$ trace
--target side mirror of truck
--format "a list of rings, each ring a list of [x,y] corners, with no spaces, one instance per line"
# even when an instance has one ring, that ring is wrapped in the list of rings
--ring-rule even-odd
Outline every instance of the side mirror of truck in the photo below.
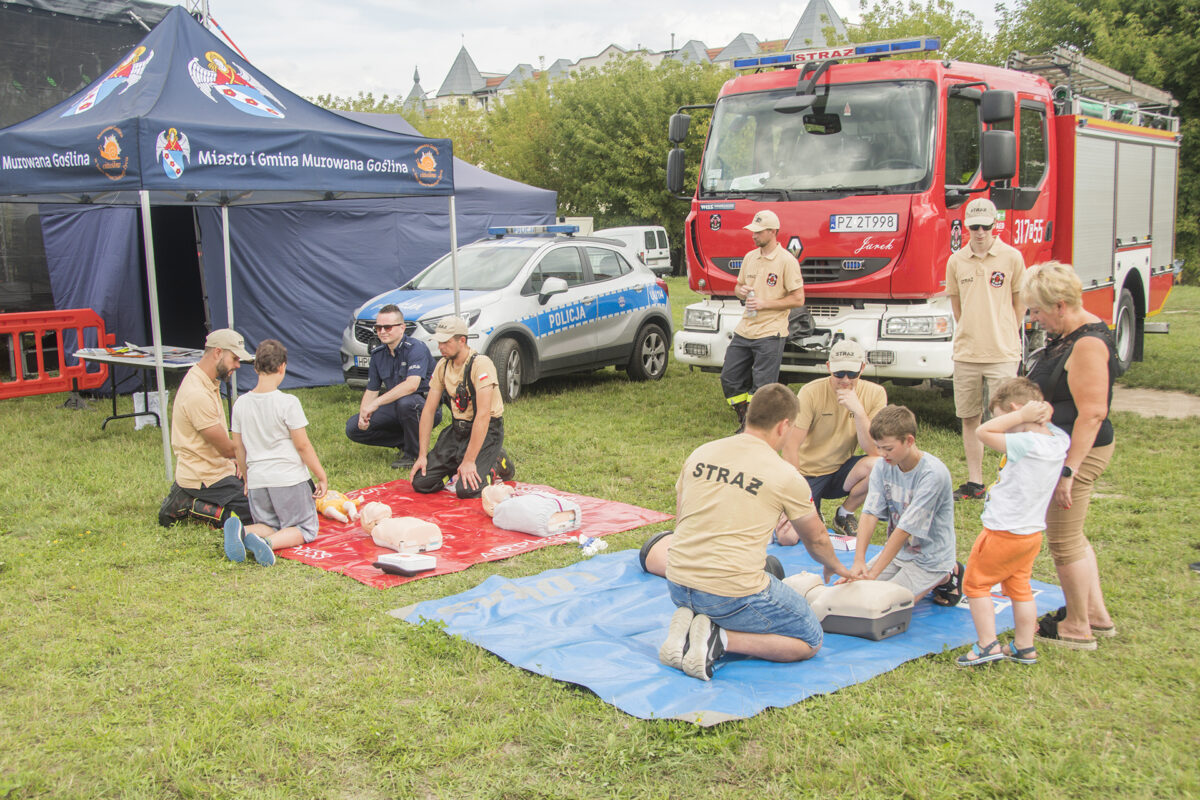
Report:
[[[668,139],[674,144],[681,144],[686,140],[690,124],[690,115],[679,113],[674,113],[669,120],[669,124]]]
[[[980,117],[982,122],[989,124],[1010,121],[1015,118],[1016,105],[1014,92],[1003,90],[989,90],[983,92],[980,101]]]
[[[683,187],[685,172],[685,151],[679,147],[674,147],[668,154],[666,173],[667,190],[674,195],[682,195]]]
[[[982,133],[981,159],[981,177],[988,182],[1010,179],[1016,174],[1016,138],[1014,132],[1003,130],[989,130]]]

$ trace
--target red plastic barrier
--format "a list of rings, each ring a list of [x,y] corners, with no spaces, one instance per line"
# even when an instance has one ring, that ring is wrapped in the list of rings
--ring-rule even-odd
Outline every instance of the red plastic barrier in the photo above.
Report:
[[[100,387],[108,378],[108,369],[106,365],[83,362],[66,366],[65,331],[75,331],[74,349],[85,347],[85,332],[95,331],[95,340],[100,347],[113,346],[116,336],[106,333],[103,319],[93,309],[67,309],[52,311],[0,314],[0,348],[4,348],[6,336],[12,378],[0,380],[0,399]],[[57,338],[58,364],[47,365],[42,339],[53,333]]]

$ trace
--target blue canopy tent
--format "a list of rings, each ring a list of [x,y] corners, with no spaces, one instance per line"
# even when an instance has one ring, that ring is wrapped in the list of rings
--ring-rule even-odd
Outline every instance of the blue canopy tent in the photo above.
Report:
[[[450,223],[446,198],[400,197],[231,208],[231,248],[236,268],[233,280],[237,301],[238,330],[254,343],[269,336],[283,339],[290,351],[286,387],[340,384],[344,379],[338,352],[342,334],[355,308],[367,298],[399,286],[449,250],[448,233]],[[484,238],[489,227],[552,224],[556,214],[557,193],[503,178],[455,158],[453,163],[455,240],[460,245]],[[218,208],[197,209],[205,284],[221,286],[221,222]],[[378,128],[415,136],[421,135],[399,115],[337,111],[342,116]],[[213,318],[224,319],[223,298],[215,295],[208,300]],[[47,252],[56,245],[47,238]]]
[[[45,112],[0,131],[0,202],[73,203],[140,206],[146,258],[152,340],[160,363],[162,347],[150,209],[152,205],[194,205],[221,207],[224,231],[226,324],[234,326],[228,219],[229,206],[314,200],[431,195],[449,196],[453,234],[453,161],[450,141],[393,133],[352,121],[310,104],[258,72],[177,6],[122,61],[81,92]],[[168,425],[161,429],[167,476],[172,474]],[[160,405],[165,416],[167,407],[162,367],[156,370]]]

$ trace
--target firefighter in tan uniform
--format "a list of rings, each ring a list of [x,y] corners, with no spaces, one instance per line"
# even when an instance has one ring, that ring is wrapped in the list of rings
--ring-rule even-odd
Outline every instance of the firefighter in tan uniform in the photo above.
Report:
[[[1020,290],[1024,282],[1025,264],[1019,251],[997,238],[993,231],[997,213],[995,205],[987,198],[977,198],[967,205],[963,221],[970,234],[968,244],[951,255],[946,266],[946,287],[956,324],[952,355],[954,366],[953,386],[957,416],[961,419],[968,479],[954,492],[955,499],[982,499],[986,492],[982,472],[983,446],[974,433],[983,419],[985,383],[990,396],[1004,380],[1015,377],[1022,355],[1021,329],[1026,310],[1020,300]]]
[[[672,599],[678,607],[670,623],[668,636],[660,651],[661,661],[703,681],[711,679],[714,661],[727,651],[783,662],[812,658],[823,639],[820,623],[802,596],[774,575],[765,572],[766,548],[774,532],[781,545],[803,542],[810,555],[824,566],[825,578],[850,575],[835,555],[824,527],[813,506],[803,477],[777,454],[799,408],[796,396],[786,387],[775,382],[759,389],[748,407],[745,432],[700,446],[689,456],[677,481],[677,524],[667,556],[666,574]]]
[[[737,414],[741,431],[750,398],[758,388],[778,380],[784,347],[788,334],[790,309],[804,306],[805,298],[803,280],[798,260],[777,242],[780,221],[773,211],[763,210],[756,213],[751,223],[744,227],[751,232],[756,248],[744,256],[735,288],[735,295],[745,303],[745,311],[727,349],[721,374],[721,383],[725,399]]]

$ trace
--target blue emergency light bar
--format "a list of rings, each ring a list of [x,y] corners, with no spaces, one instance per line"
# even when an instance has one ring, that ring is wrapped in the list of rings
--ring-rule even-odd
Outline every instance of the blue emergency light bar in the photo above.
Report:
[[[565,234],[570,235],[579,232],[579,225],[558,224],[556,225],[542,225],[524,226],[490,227],[486,230],[489,236],[520,235],[553,234]]]
[[[940,37],[932,36],[846,45],[842,46],[787,52],[734,60],[733,67],[739,70],[787,66],[802,63],[841,59],[869,57],[882,57],[917,52],[930,52],[940,50]]]

